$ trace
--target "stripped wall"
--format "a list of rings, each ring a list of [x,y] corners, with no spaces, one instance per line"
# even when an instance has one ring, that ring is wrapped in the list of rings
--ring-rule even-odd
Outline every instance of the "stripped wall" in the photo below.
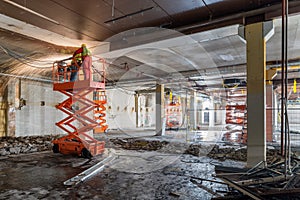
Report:
[[[55,105],[59,103],[64,97],[60,93],[52,91],[52,84],[40,83],[41,82],[26,81],[22,80],[21,87],[20,98],[26,102],[26,105],[15,109],[16,115],[16,125],[15,136],[38,135],[58,134],[63,132],[54,124],[64,117],[64,114],[55,108]],[[42,101],[46,103],[43,106],[41,103]]]

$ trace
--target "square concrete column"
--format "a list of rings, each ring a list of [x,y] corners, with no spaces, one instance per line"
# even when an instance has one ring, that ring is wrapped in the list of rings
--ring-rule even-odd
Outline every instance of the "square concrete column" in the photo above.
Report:
[[[273,87],[272,83],[266,85],[266,138],[267,142],[272,142],[273,138]]]
[[[194,130],[196,130],[197,126],[197,122],[196,121],[197,117],[196,113],[197,115],[197,103],[196,92],[194,91],[193,90],[190,98],[190,113],[189,111],[190,117],[190,127]]]
[[[140,127],[139,126],[139,117],[140,113],[139,106],[139,95],[137,94],[134,95],[135,99],[135,106],[136,120],[136,128]]]
[[[247,121],[248,123],[247,156],[247,163],[248,167],[252,167],[261,162],[266,162],[266,97],[266,90],[265,86],[266,78],[266,40],[265,38],[268,34],[273,28],[273,22],[271,25],[272,28],[270,30],[270,22],[266,23],[260,22],[258,23],[250,24],[245,27],[245,38],[247,42],[247,113],[248,117]]]
[[[209,109],[209,127],[214,127],[215,125],[215,108],[214,97],[211,97],[211,101]]]
[[[7,87],[3,87],[1,88],[0,89],[0,137],[3,137],[8,136],[7,132],[8,128],[7,124],[8,118],[8,91]]]
[[[162,84],[158,84],[156,87],[156,134],[157,136],[161,136],[163,131],[163,129],[165,129],[163,121],[165,120],[165,106],[164,89],[164,85]]]

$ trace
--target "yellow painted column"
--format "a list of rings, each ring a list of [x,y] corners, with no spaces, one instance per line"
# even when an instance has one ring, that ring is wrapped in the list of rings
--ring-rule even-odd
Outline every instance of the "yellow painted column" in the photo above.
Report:
[[[7,135],[7,103],[5,102],[0,102],[0,137],[8,136]]]
[[[265,96],[266,92],[265,86],[266,78],[266,42],[264,38],[264,27],[262,22],[248,25],[245,28],[245,38],[247,42],[247,96],[248,134],[247,144],[248,148],[247,153],[247,166],[251,168],[262,161],[266,162],[266,110],[265,112],[266,98]]]
[[[8,136],[8,104],[7,100],[8,102],[7,96],[8,98],[8,91],[7,87],[1,87],[0,90],[0,137],[3,137]],[[5,83],[1,81],[0,82],[0,83],[4,85]]]

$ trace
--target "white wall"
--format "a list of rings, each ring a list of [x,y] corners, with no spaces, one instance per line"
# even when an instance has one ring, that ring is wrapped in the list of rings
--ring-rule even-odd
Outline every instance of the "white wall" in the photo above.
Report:
[[[16,109],[16,127],[15,136],[39,135],[56,134],[63,133],[63,131],[56,126],[55,123],[64,118],[64,114],[60,111],[55,108],[55,105],[62,101],[62,99],[65,99],[63,95],[58,92],[52,90],[52,84],[48,84],[28,81],[22,81],[21,86],[21,98],[26,99],[26,105],[21,108],[21,110]],[[45,101],[45,105],[41,107],[41,101]]]
[[[107,97],[106,114],[106,118],[108,126],[108,129],[119,129],[123,130],[129,129],[133,129],[137,128],[136,125],[135,99],[134,94],[131,92],[118,89],[112,89],[106,91]],[[155,97],[154,99],[155,94],[149,94],[147,95],[140,95],[138,100],[139,104],[138,111],[139,109],[138,127],[155,127]],[[108,108],[111,107],[111,109]]]
[[[289,106],[288,104],[288,117],[290,130],[300,132],[300,105],[298,104],[294,105],[290,104]]]
[[[107,97],[106,114],[106,118],[108,126],[108,129],[131,129],[136,128],[136,124],[135,101],[134,96],[132,93],[117,89],[106,90]],[[111,107],[111,109],[108,108]]]

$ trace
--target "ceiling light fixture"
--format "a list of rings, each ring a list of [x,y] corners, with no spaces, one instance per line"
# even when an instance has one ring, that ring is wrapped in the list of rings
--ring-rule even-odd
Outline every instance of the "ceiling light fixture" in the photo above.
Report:
[[[61,24],[55,20],[52,19],[46,16],[39,13],[28,8],[18,4],[10,0],[3,0],[3,1],[12,5],[28,12],[35,15],[47,20],[58,25]]]

